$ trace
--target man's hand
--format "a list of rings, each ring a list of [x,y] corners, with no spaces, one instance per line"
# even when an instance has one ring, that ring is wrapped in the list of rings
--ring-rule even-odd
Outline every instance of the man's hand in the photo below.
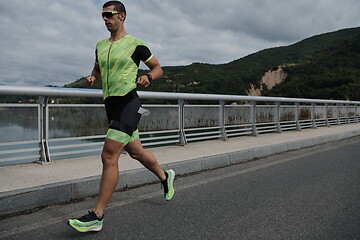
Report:
[[[151,84],[150,83],[149,79],[147,75],[143,75],[139,77],[138,76],[137,82],[136,82],[138,86],[142,86],[147,87]]]
[[[89,76],[87,77],[86,78],[86,82],[89,87],[92,87],[94,83],[94,81],[97,79],[93,76]]]

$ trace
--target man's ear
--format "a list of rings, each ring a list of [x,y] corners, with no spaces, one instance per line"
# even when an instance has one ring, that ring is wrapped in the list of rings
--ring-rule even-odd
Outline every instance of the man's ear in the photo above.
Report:
[[[124,21],[126,18],[126,13],[122,12],[124,13],[119,14],[120,16],[121,21]]]

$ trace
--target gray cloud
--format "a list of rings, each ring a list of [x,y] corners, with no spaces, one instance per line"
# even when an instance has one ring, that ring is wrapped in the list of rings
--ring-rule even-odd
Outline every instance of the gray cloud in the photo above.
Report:
[[[98,16],[98,8],[90,1],[46,1],[42,0],[24,1],[15,0],[7,1],[1,1],[0,7],[1,11],[0,17],[1,48],[0,62],[3,67],[0,69],[1,83],[21,85],[45,85],[49,84],[60,85],[73,81],[89,73],[91,64],[93,64],[94,54],[94,47],[97,41],[96,37],[101,34],[105,36],[106,32],[101,30],[103,25],[101,20]]]
[[[333,0],[302,1],[292,0],[224,0],[220,1],[208,0],[124,0],[128,14],[125,24],[128,33],[146,41],[163,66],[189,64],[193,62],[218,63],[226,63],[263,49],[290,44],[314,35],[360,25],[360,2],[356,0],[345,0],[340,2]],[[100,16],[102,2],[91,0],[74,1],[70,0],[59,0],[55,1],[43,0],[22,1],[18,0],[0,0],[0,33],[1,37],[0,52],[0,83],[11,85],[33,85],[40,86],[50,84],[62,86],[90,73],[94,59],[94,50],[96,42],[109,36]]]

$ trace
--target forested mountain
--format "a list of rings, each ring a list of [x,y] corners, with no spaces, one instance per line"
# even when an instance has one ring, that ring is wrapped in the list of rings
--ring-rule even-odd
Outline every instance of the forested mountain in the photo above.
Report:
[[[261,95],[266,96],[300,97],[305,98],[360,100],[360,28],[351,28],[314,36],[301,41],[289,46],[266,49],[229,63],[216,65],[200,63],[196,63],[186,66],[163,66],[164,74],[163,79],[157,79],[150,87],[140,90],[153,91],[227,94],[246,95],[252,84],[256,88],[260,88],[262,76],[269,70],[277,70],[280,66],[286,73],[286,77],[283,82],[270,89],[265,86],[262,87]],[[65,87],[86,87],[83,78]],[[99,81],[94,87],[101,88],[101,84]],[[145,72],[140,70],[139,74]]]

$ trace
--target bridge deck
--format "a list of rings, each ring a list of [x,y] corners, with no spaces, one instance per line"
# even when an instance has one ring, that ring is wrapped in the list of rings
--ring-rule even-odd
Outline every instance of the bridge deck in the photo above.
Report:
[[[360,123],[350,124],[297,131],[290,131],[281,133],[263,134],[256,137],[246,136],[230,139],[226,141],[216,140],[193,143],[186,146],[176,146],[162,147],[150,149],[158,159],[159,163],[165,168],[173,168],[177,174],[185,174],[250,160],[284,152],[360,135]],[[82,198],[97,194],[102,165],[101,165],[100,155],[77,158],[58,160],[51,164],[43,165],[33,163],[20,165],[0,167],[0,198],[2,202],[0,210],[0,216],[18,211],[22,211],[49,204],[65,202],[71,199]],[[117,189],[149,183],[157,180],[154,176],[141,166],[137,161],[133,160],[126,154],[122,154],[119,161],[120,173],[119,183]]]

